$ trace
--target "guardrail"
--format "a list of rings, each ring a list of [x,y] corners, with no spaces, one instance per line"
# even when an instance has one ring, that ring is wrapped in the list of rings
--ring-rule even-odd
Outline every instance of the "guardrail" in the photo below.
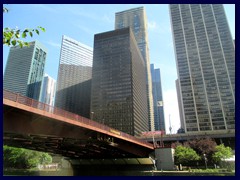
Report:
[[[120,132],[120,136],[124,137],[144,145],[150,146],[153,145],[143,140],[137,138],[126,133],[120,131],[113,128],[111,128],[105,125],[89,119],[81,116],[77,114],[72,113],[56,107],[37,101],[31,98],[29,98],[18,93],[14,93],[7,90],[3,90],[3,98],[6,99],[28,106],[45,111],[63,117],[80,122],[87,125],[91,125],[91,126],[105,130],[111,133],[112,133],[113,129],[114,131],[118,131]]]

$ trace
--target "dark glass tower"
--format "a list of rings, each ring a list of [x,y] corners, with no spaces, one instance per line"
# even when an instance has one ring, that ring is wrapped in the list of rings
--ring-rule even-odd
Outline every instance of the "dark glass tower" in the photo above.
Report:
[[[136,136],[148,130],[148,115],[145,72],[144,67],[144,61],[138,47],[134,35],[129,27],[122,29],[116,30],[95,35],[94,40],[93,72],[92,77],[92,87],[91,110],[93,114],[92,118],[97,121],[124,132]]]
[[[133,32],[139,49],[142,55],[144,62],[147,85],[148,110],[149,120],[149,130],[153,131],[155,130],[154,123],[154,112],[153,105],[152,86],[151,73],[150,68],[149,47],[147,28],[147,19],[146,12],[144,8],[145,7],[137,7],[139,8],[134,8],[119,12],[118,11],[115,15],[115,29],[119,29],[128,27],[132,27],[131,28]]]
[[[26,46],[21,48],[20,46],[11,47],[10,50],[5,71],[3,83],[3,88],[12,92],[19,93],[23,95],[34,99],[39,101],[40,96],[41,86],[43,78],[46,58],[47,53],[47,49],[43,45],[37,41],[29,42],[29,47]]]
[[[235,50],[234,45],[223,6],[219,4],[171,4],[170,9],[173,35],[174,41],[180,91],[182,102],[182,109],[185,127],[184,128],[186,132],[197,131],[235,129]]]
[[[160,73],[160,69],[154,69],[154,64],[149,65],[151,66],[152,85],[153,102],[154,104],[154,121],[155,131],[164,131],[165,133],[165,125],[164,110],[164,106],[162,93],[161,78]]]

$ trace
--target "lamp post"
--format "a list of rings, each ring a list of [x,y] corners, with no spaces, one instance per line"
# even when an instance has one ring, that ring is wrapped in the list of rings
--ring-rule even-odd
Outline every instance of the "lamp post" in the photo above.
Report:
[[[205,153],[203,154],[205,163],[206,170],[207,168],[207,158]]]

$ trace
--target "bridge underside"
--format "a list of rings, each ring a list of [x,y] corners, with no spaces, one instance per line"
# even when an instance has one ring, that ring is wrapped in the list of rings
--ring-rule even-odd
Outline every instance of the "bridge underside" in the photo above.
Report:
[[[120,139],[89,129],[78,126],[74,126],[68,123],[59,121],[55,119],[36,114],[31,112],[9,106],[4,105],[3,109],[4,115],[3,120],[4,130],[3,141],[4,145],[7,145],[15,147],[20,147],[39,151],[52,153],[61,155],[72,159],[76,158],[83,159],[98,159],[129,158],[137,158],[148,157],[152,150],[124,140]]]
[[[78,166],[85,165],[104,165],[153,165],[153,161],[149,158],[116,158],[114,159],[72,159],[68,160],[70,161],[72,165],[80,165]]]
[[[8,133],[4,133],[3,141],[4,145],[29,149],[34,150],[56,154],[63,155],[61,156],[72,158],[91,159],[106,158],[104,159],[113,158],[127,158],[140,157],[133,153],[129,153],[118,148],[113,146],[117,146],[117,144],[113,142],[102,141],[95,139],[90,139],[86,140],[70,138],[65,138],[54,136],[46,136],[40,135],[24,134]]]
[[[92,176],[94,173],[94,176],[111,176],[122,175],[127,176],[131,175],[137,176],[142,175],[144,171],[150,171],[154,169],[154,165],[152,160],[149,158],[122,158],[120,159],[94,159],[88,160],[84,159],[74,160],[69,160],[72,166],[74,176]]]

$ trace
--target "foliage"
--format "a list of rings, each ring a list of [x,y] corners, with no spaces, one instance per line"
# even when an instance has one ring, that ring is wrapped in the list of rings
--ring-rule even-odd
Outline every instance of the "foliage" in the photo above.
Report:
[[[45,28],[38,26],[37,28],[33,29],[28,28],[21,30],[17,28],[17,27],[13,29],[8,27],[5,27],[3,30],[3,45],[11,46],[15,46],[19,45],[21,47],[25,46],[29,46],[29,43],[21,39],[23,39],[27,38],[27,36],[33,37],[34,32],[35,33],[39,35],[41,30],[42,31],[45,32]],[[3,7],[3,13],[5,12],[9,12],[9,10],[5,7]]]
[[[194,139],[190,141],[188,141],[185,143],[184,144],[185,147],[190,147],[196,151],[198,155],[201,155],[206,154],[207,159],[211,159],[212,154],[216,151],[215,147],[217,146],[216,142],[212,139],[207,137],[208,138],[203,138],[199,139],[201,138]]]
[[[15,46],[19,45],[21,47],[30,45],[29,44],[29,43],[22,40],[19,38],[26,38],[29,34],[29,36],[33,37],[33,32],[34,32],[39,35],[39,31],[41,30],[41,31],[45,32],[45,29],[42,27],[39,26],[35,29],[24,29],[22,32],[21,30],[17,28],[13,29],[7,27],[3,29],[3,45],[11,46]]]
[[[44,164],[53,162],[51,156],[46,153],[29,150],[21,148],[17,148],[13,147],[3,146],[3,160],[4,168],[16,168],[20,169],[31,168],[35,167],[39,164]]]
[[[175,149],[176,147],[182,145],[183,147],[183,144],[178,141],[177,142],[173,142],[171,145],[171,147]]]
[[[220,162],[222,160],[229,158],[233,155],[232,153],[232,149],[229,147],[225,147],[224,144],[219,144],[221,145],[216,146],[216,152],[212,155],[214,156],[212,156],[215,161],[216,162]]]
[[[189,147],[185,147],[181,145],[180,145],[176,147],[174,155],[176,165],[177,164],[186,164],[192,161],[196,161],[201,159],[199,155],[191,148]]]
[[[5,7],[3,7],[3,13],[10,11]]]

